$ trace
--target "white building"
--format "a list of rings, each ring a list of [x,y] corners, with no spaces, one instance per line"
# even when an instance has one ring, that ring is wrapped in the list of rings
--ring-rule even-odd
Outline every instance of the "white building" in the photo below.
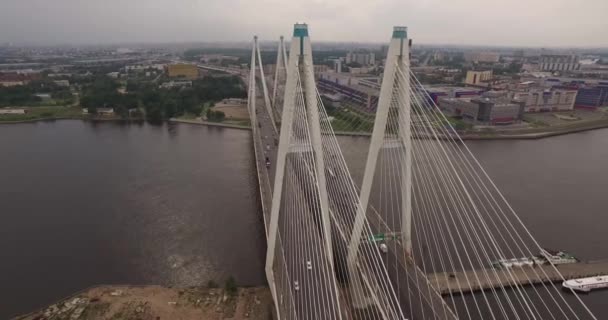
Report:
[[[161,84],[160,87],[163,88],[185,87],[191,87],[192,85],[192,81],[186,80],[171,80],[173,81],[166,82]]]
[[[348,64],[353,63],[357,63],[364,66],[371,65],[375,65],[375,54],[372,52],[354,52],[350,51],[352,52],[347,53],[345,61]]]
[[[25,114],[27,110],[23,109],[3,108],[0,108],[0,115],[15,114]]]

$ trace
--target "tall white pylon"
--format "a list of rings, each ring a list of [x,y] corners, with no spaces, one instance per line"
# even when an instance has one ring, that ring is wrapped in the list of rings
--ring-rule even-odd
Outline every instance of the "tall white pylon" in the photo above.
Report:
[[[398,137],[406,151],[406,158],[401,170],[402,188],[402,206],[401,210],[402,220],[401,230],[404,247],[407,253],[411,255],[411,145],[410,110],[410,84],[407,76],[401,81],[396,81],[398,69],[405,75],[409,75],[409,44],[406,27],[394,27],[392,37],[388,51],[375,121],[360,194],[360,203],[348,248],[348,265],[350,271],[355,270],[356,262],[372,186],[375,174],[379,152],[384,146],[386,127],[390,108],[396,98],[400,123]],[[351,278],[356,276],[351,271]]]
[[[250,116],[251,125],[254,136],[257,130],[256,97],[256,86],[255,73],[256,65],[255,60],[256,62],[256,49],[257,37],[254,37],[254,41],[252,47],[251,59],[250,68],[249,78],[248,95],[248,109]]]
[[[278,84],[280,83],[281,71],[286,72],[287,68],[288,59],[286,55],[286,49],[284,43],[284,37],[281,35],[280,39],[277,52],[277,59],[275,67],[275,75],[273,83],[272,103],[275,111],[283,107],[277,103],[277,96]]]
[[[268,113],[271,118],[271,123],[276,133],[277,131],[276,122],[273,116],[272,108],[268,91],[266,81],[265,75],[263,71],[263,67],[259,45],[257,36],[254,36],[254,52],[257,53],[257,66],[260,72],[260,76],[264,98],[265,105]],[[253,79],[254,83],[255,85],[255,79]],[[252,73],[255,75],[255,72]],[[251,59],[254,60],[256,59]],[[251,64],[254,65],[256,64]]]
[[[310,148],[314,154],[315,170],[314,174],[316,178],[320,209],[323,226],[324,245],[331,270],[334,270],[333,261],[332,241],[327,190],[325,176],[325,169],[322,146],[317,96],[314,76],[311,44],[308,35],[308,28],[306,24],[295,24],[293,37],[291,43],[289,61],[287,67],[287,78],[283,103],[283,108],[273,193],[271,213],[268,235],[268,246],[266,260],[266,273],[270,288],[274,287],[274,277],[273,268],[278,230],[279,215],[281,211],[281,203],[287,158],[293,143],[291,138],[294,125],[294,113],[296,105],[299,77],[304,97],[308,127],[310,134]],[[337,291],[334,278],[334,286]]]

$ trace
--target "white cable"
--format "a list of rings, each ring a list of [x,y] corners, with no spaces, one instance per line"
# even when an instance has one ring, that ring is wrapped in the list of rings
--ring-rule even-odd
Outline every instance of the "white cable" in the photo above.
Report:
[[[467,177],[465,174],[465,179]],[[549,312],[551,311],[547,308]],[[536,288],[534,288],[535,290],[536,292]],[[559,309],[559,304],[558,307]],[[535,270],[534,272],[536,272]],[[484,195],[485,195],[485,194],[484,193]],[[544,301],[543,302],[544,304]],[[561,309],[561,308],[560,307],[560,309]]]
[[[344,165],[346,171],[348,171],[348,167],[347,169],[346,165]],[[337,144],[337,140],[336,143],[336,147],[340,148],[339,147]],[[353,186],[355,185],[353,184],[354,185],[350,187],[353,189],[355,189]],[[329,130],[331,130],[331,127],[329,127]],[[342,158],[343,161],[343,157],[341,156],[341,152],[340,155]],[[324,112],[324,110],[321,111]],[[352,182],[351,183],[352,185]],[[356,191],[355,192],[356,194]]]
[[[450,136],[448,135],[447,135],[448,137]],[[467,160],[468,162],[468,159]],[[559,305],[558,306],[559,308]]]
[[[324,113],[324,110],[319,110],[323,113]],[[322,102],[321,101],[321,103],[322,103]]]

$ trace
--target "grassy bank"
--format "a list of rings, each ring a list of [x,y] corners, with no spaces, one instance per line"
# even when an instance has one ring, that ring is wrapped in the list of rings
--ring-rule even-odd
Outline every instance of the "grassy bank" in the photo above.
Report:
[[[24,114],[14,114],[0,115],[0,123],[22,122],[39,120],[48,119],[62,119],[66,118],[81,119],[83,118],[82,109],[79,107],[33,107],[29,108],[24,108],[28,111]]]

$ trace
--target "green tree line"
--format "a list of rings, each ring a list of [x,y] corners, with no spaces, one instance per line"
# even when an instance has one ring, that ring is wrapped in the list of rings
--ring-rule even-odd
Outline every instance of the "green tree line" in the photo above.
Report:
[[[146,114],[146,118],[153,121],[158,121],[187,114],[201,115],[203,103],[219,101],[228,97],[241,98],[246,97],[246,91],[243,82],[237,77],[207,77],[192,81],[192,87],[170,88],[160,88],[154,83],[128,82],[126,86],[127,93],[122,94],[117,91],[118,83],[109,77],[101,76],[84,88],[81,100],[81,106],[88,108],[90,113],[95,113],[97,107],[113,107],[116,113],[124,117],[128,116],[128,110],[134,108],[143,108]],[[222,120],[214,118],[215,122]]]
[[[0,107],[15,106],[36,106],[41,105],[42,99],[34,94],[46,93],[51,95],[51,98],[55,99],[57,104],[70,104],[73,100],[73,96],[69,89],[65,87],[58,86],[54,82],[46,80],[37,80],[25,85],[20,85],[8,87],[4,87],[0,86]]]

